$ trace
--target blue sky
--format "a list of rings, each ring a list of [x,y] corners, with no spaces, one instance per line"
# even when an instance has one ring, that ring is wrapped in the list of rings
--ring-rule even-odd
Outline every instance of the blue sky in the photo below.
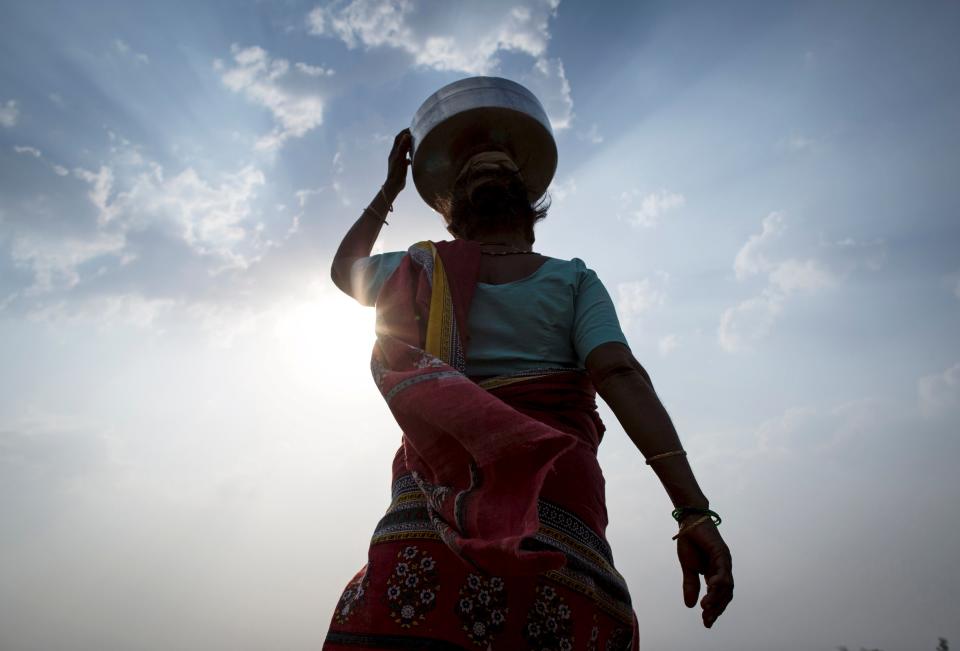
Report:
[[[606,472],[613,554],[630,585],[647,648],[744,650],[857,648],[934,649],[939,635],[960,643],[956,614],[960,529],[951,518],[960,490],[954,463],[960,452],[960,128],[960,8],[950,2],[647,2],[595,5],[581,2],[438,2],[357,0],[332,3],[5,3],[0,37],[0,495],[0,647],[14,649],[317,649],[340,590],[361,563],[367,538],[388,500],[389,463],[400,436],[367,374],[373,314],[336,292],[327,271],[339,239],[383,181],[390,142],[425,98],[446,82],[489,73],[523,82],[541,98],[555,127],[560,154],[550,217],[537,228],[537,248],[548,256],[585,259],[611,291],[632,347],[670,410],[733,550],[738,596],[713,631],[682,606],[668,500],[608,409],[601,461]],[[410,183],[376,248],[384,251],[447,235]]]

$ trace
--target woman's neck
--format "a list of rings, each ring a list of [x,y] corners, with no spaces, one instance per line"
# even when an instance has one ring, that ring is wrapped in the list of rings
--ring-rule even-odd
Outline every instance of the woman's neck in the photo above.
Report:
[[[473,239],[483,245],[494,245],[517,249],[531,249],[533,244],[525,235],[518,233],[486,233],[475,236]]]

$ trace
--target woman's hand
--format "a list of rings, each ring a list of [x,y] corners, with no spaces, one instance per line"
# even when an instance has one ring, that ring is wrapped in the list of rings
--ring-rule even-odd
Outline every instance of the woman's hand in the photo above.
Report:
[[[705,627],[710,628],[733,598],[732,560],[729,549],[715,526],[709,522],[692,527],[677,539],[677,552],[683,575],[683,594],[685,605],[690,609],[696,605],[700,590],[700,574],[704,574],[706,593],[700,603],[703,610],[702,616]]]
[[[387,179],[384,184],[384,190],[390,197],[391,201],[402,191],[405,186],[407,170],[411,162],[409,157],[412,147],[412,136],[408,128],[397,133],[388,160],[388,168]]]

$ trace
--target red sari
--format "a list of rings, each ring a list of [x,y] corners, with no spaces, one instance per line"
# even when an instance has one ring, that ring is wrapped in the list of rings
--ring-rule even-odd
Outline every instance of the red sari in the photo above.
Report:
[[[615,568],[604,533],[607,524],[603,476],[595,456],[604,428],[596,412],[593,386],[582,370],[549,369],[475,381],[464,375],[467,314],[478,277],[480,251],[475,242],[459,241],[415,244],[383,288],[377,302],[377,340],[371,365],[375,380],[404,434],[393,463],[392,503],[373,534],[365,567],[350,581],[337,604],[323,649],[330,651],[365,649],[595,650],[616,651],[638,648],[635,617],[625,581]]]

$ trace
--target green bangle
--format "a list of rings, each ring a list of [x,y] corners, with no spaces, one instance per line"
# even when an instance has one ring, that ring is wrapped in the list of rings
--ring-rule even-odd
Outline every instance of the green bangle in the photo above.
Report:
[[[713,521],[714,525],[718,526],[722,521],[719,515],[714,511],[708,508],[688,507],[678,507],[672,511],[672,517],[678,522],[685,516],[690,514],[709,515]]]

